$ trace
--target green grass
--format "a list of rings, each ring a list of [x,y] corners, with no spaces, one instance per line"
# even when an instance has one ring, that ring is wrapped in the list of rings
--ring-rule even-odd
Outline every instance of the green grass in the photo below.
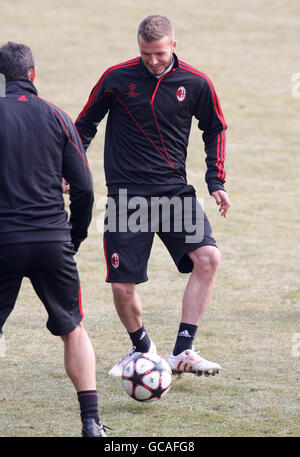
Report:
[[[188,176],[204,203],[222,254],[222,261],[217,277],[212,300],[202,321],[196,339],[196,346],[205,356],[220,363],[225,368],[221,374],[212,378],[198,378],[187,375],[179,379],[174,378],[171,391],[161,404],[141,405],[128,397],[119,381],[108,377],[107,370],[129,349],[130,341],[115,313],[109,285],[105,284],[106,269],[102,246],[102,236],[96,228],[96,221],[101,211],[96,205],[88,239],[83,245],[77,257],[82,285],[86,327],[94,344],[97,360],[97,376],[101,415],[105,423],[114,428],[109,436],[223,436],[300,436],[299,403],[299,357],[292,357],[292,336],[299,331],[300,274],[298,189],[299,185],[299,118],[300,98],[292,98],[291,76],[299,71],[299,28],[300,6],[298,0],[274,1],[269,0],[212,2],[189,0],[183,9],[181,1],[146,1],[99,0],[52,2],[5,0],[1,2],[0,43],[10,40],[28,43],[35,55],[38,71],[36,83],[40,96],[62,107],[75,119],[87,99],[92,86],[108,66],[138,55],[136,32],[138,23],[150,12],[163,12],[172,18],[176,26],[179,58],[206,72],[214,82],[229,127],[227,153],[228,191],[233,205],[226,220],[221,219],[214,202],[208,195],[204,181],[205,164],[201,134],[194,123],[191,134],[188,159]],[[7,350],[6,358],[0,358],[0,436],[80,436],[80,425],[76,393],[64,373],[62,343],[45,329],[46,313],[34,294],[29,282],[25,279],[15,309],[5,327]],[[172,348],[180,319],[181,301],[187,277],[178,274],[162,243],[156,239],[149,265],[149,281],[137,287],[144,303],[144,322],[161,355],[166,357]],[[104,135],[104,122],[88,153],[94,178],[96,201],[105,195],[102,155]]]

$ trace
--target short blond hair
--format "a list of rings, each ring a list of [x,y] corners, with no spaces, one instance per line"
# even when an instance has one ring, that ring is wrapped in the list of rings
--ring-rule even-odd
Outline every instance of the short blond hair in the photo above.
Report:
[[[145,41],[149,42],[156,41],[166,36],[170,36],[173,41],[175,38],[175,32],[174,27],[172,23],[165,15],[159,14],[153,14],[146,17],[140,24],[138,28],[138,37],[141,36]]]

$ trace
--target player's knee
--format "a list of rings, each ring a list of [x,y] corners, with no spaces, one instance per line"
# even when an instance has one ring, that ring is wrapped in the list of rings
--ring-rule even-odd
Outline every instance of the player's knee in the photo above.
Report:
[[[133,296],[135,292],[135,284],[129,283],[112,283],[112,289],[113,295],[115,300],[120,301],[126,301],[132,299]]]
[[[79,322],[77,326],[71,331],[68,333],[64,335],[61,335],[61,339],[65,342],[66,342],[72,338],[76,337],[81,332],[85,332],[85,329],[82,322]]]
[[[204,272],[208,274],[214,274],[216,271],[220,262],[221,258],[221,254],[219,250],[217,248],[213,247],[212,249],[207,249],[199,252],[199,256],[198,254],[194,261],[194,266],[198,271],[202,273]]]

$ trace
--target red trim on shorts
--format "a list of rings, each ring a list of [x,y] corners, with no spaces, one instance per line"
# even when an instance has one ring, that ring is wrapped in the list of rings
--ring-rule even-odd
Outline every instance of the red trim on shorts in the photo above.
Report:
[[[104,251],[106,263],[107,271],[106,281],[108,280],[109,272],[109,267],[107,253],[106,243],[106,239],[104,237]]]
[[[80,314],[83,319],[84,316],[83,310],[82,307],[82,301],[81,286],[79,287],[78,298],[78,302]]]

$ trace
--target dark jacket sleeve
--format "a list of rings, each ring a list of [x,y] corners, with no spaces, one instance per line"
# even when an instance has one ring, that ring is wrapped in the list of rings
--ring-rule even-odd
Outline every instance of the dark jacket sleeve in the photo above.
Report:
[[[63,155],[63,159],[62,168],[63,176],[70,186],[70,213],[71,237],[75,250],[77,251],[81,242],[87,237],[87,233],[92,217],[92,211],[94,198],[92,177],[86,156],[85,151],[78,133],[70,118],[64,114],[63,125],[66,135],[66,140]]]
[[[218,97],[211,81],[208,78],[203,81],[203,86],[196,104],[194,116],[200,121],[198,122],[199,129],[203,131],[203,135],[202,135],[205,147],[207,170],[205,177],[209,192],[210,193],[217,190],[225,190],[224,185],[226,178],[226,173],[224,167],[226,152],[226,133],[227,125],[223,115]]]
[[[98,125],[105,116],[110,108],[113,97],[113,92],[108,89],[107,78],[106,73],[104,73],[92,90],[88,100],[86,104],[80,113],[75,123],[77,129],[84,147],[86,151],[92,140],[96,134]]]

